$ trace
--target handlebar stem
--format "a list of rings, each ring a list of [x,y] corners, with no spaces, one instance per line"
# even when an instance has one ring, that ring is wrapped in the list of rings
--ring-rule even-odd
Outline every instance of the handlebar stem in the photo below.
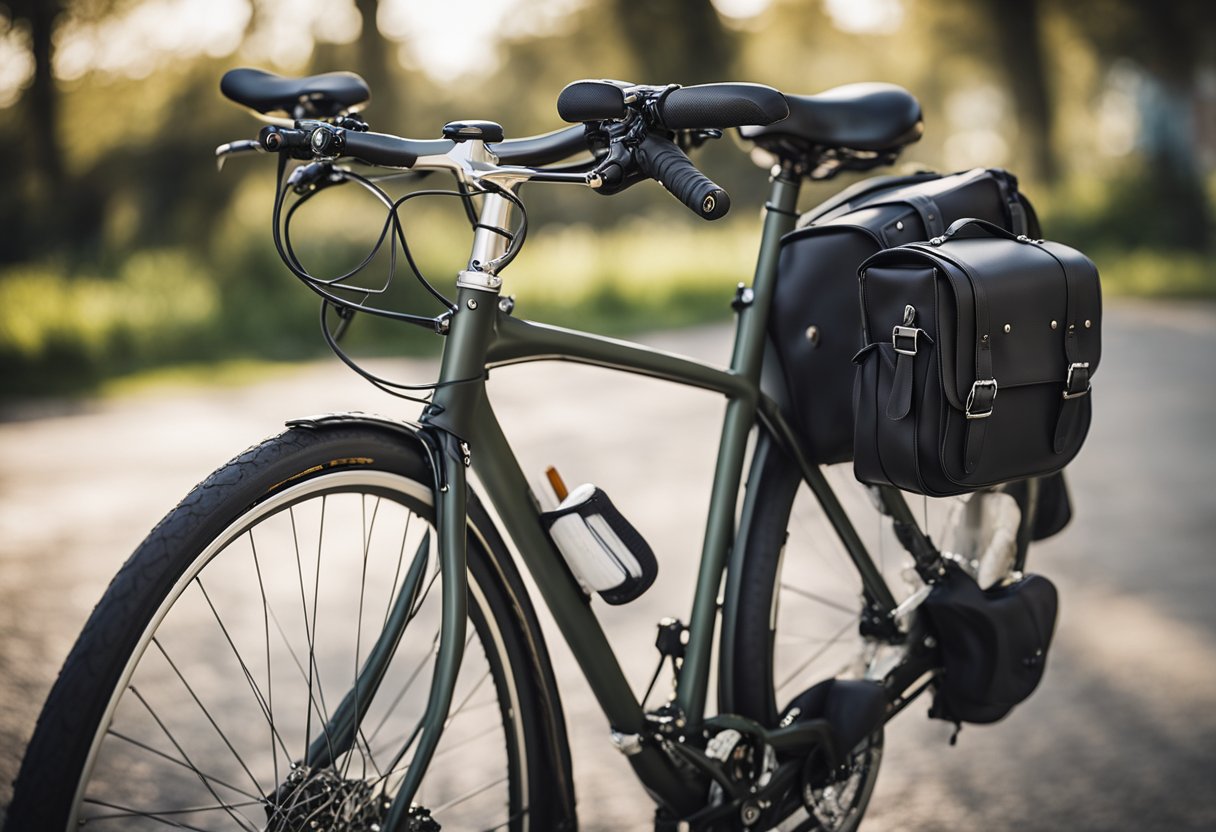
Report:
[[[468,264],[469,271],[461,274],[460,280],[474,288],[497,292],[502,281],[495,275],[497,262],[507,251],[509,239],[506,234],[513,204],[505,197],[496,193],[487,193],[484,198],[477,225]],[[485,281],[481,276],[493,278]]]

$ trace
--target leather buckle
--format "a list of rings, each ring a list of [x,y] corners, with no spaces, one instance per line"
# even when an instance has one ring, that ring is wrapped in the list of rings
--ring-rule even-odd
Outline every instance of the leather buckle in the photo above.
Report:
[[[999,388],[996,379],[984,379],[973,382],[965,403],[965,416],[968,420],[989,418],[992,414],[995,400]],[[982,397],[988,395],[986,391],[990,389],[992,393],[987,400],[987,410],[983,412],[973,412],[972,409],[976,402],[978,392],[981,399],[980,406],[983,407]]]
[[[916,356],[918,349],[918,336],[921,331],[918,327],[898,326],[893,327],[892,336],[892,343],[896,353],[911,356]],[[905,347],[901,348],[901,339],[904,339]],[[910,347],[906,346],[910,338]]]
[[[1090,390],[1089,367],[1089,362],[1076,362],[1069,365],[1063,397],[1065,400],[1082,397],[1088,394]]]

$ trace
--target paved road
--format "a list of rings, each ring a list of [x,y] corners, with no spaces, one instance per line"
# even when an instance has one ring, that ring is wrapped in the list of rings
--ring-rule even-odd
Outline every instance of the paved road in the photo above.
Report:
[[[1105,351],[1094,398],[1099,411],[1086,449],[1070,471],[1078,517],[1070,529],[1033,553],[1033,563],[1057,582],[1062,594],[1061,621],[1047,676],[1037,694],[1002,724],[964,729],[956,748],[947,747],[948,726],[924,720],[920,703],[890,726],[883,770],[865,829],[870,830],[1208,830],[1216,828],[1216,495],[1216,307],[1122,303],[1107,310]],[[245,388],[166,390],[0,423],[0,808],[7,804],[11,779],[42,699],[88,612],[115,570],[164,511],[202,476],[254,439],[275,432],[284,417],[348,408],[401,413],[400,408],[328,362]],[[550,364],[496,373],[490,390],[527,469],[555,462],[571,480],[594,480],[608,490],[661,554],[660,584],[628,608],[607,610],[603,618],[629,676],[640,689],[653,667],[652,626],[662,615],[686,615],[713,460],[703,449],[715,442],[722,405],[711,396],[587,369]],[[605,738],[606,727],[559,638],[550,632],[572,736],[579,799],[586,829],[641,828],[650,816],[645,797]],[[723,362],[729,349],[723,329],[712,327],[650,338],[668,349]],[[568,411],[545,407],[546,392],[557,390],[579,406]],[[426,365],[410,365],[410,374],[427,375]]]

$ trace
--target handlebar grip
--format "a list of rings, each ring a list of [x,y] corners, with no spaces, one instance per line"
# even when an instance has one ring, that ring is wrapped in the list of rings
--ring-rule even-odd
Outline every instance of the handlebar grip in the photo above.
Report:
[[[699,171],[679,147],[669,140],[652,134],[647,136],[638,146],[637,159],[642,172],[658,181],[674,196],[700,217],[707,220],[719,219],[729,211],[730,203],[729,194]]]
[[[723,129],[751,125],[767,125],[786,118],[789,113],[788,101],[781,92],[763,85],[746,83],[715,83],[678,88],[663,96],[658,102],[658,114],[663,125],[671,130],[709,128]]]
[[[374,165],[407,168],[412,167],[417,160],[418,154],[414,142],[385,134],[346,130],[341,133],[340,153]]]

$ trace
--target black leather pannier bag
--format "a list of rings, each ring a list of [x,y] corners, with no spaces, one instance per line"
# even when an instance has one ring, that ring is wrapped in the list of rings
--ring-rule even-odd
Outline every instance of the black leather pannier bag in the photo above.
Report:
[[[1091,420],[1090,380],[1099,362],[1101,305],[1098,272],[1090,259],[1065,245],[1017,236],[980,220],[959,220],[941,238],[879,252],[862,265],[860,289],[865,346],[857,355],[854,473],[861,482],[890,485],[931,496],[959,494],[1000,483],[1059,472],[1080,450]]]
[[[942,651],[943,674],[936,681],[936,694],[929,716],[954,722],[991,723],[1000,719],[1035,690],[1043,675],[1058,608],[1057,591],[1051,582],[1040,575],[1029,575],[1009,584],[981,591],[972,578],[952,564],[941,582],[936,584],[922,606]]]
[[[930,173],[898,177],[879,177],[858,183],[799,219],[799,229],[783,237],[779,263],[779,275],[768,327],[791,399],[793,414],[811,459],[824,465],[852,459],[852,407],[853,367],[851,359],[861,345],[856,278],[858,265],[879,250],[940,235],[951,222],[962,217],[979,217],[1018,233],[1039,234],[1032,207],[1018,194],[1016,178],[1002,170],[977,169],[946,176]]]

